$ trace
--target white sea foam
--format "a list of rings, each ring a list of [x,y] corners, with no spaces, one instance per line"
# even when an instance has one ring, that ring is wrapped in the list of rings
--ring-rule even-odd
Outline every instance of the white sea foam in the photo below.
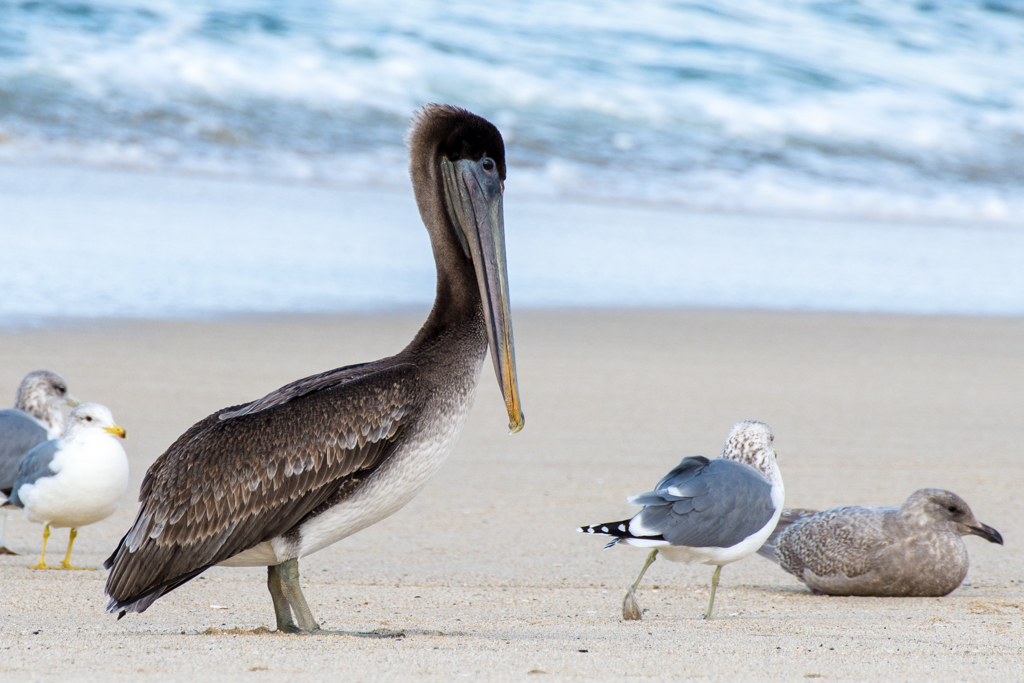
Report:
[[[84,0],[77,3],[23,3],[0,11],[0,159],[22,163],[48,161],[347,184],[400,184],[405,174],[400,144],[412,110],[428,100],[449,101],[475,109],[503,127],[514,182],[536,195],[677,203],[688,208],[884,219],[1019,221],[1024,212],[1024,13],[1016,3],[993,0],[948,4],[770,2],[746,0],[730,3],[529,2],[487,9],[469,1],[305,4],[271,0],[258,4],[227,0],[127,1]]]

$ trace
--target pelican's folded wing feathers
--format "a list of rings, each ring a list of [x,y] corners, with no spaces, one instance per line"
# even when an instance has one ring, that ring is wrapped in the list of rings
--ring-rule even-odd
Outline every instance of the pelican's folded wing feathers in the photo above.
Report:
[[[212,414],[188,430],[155,462],[146,475],[140,495],[141,506],[134,524],[105,565],[111,569],[107,584],[111,610],[142,611],[157,598],[212,566],[289,530],[331,498],[350,493],[389,456],[415,411],[409,400],[418,375],[416,366],[385,361],[345,368],[298,381],[258,401]]]

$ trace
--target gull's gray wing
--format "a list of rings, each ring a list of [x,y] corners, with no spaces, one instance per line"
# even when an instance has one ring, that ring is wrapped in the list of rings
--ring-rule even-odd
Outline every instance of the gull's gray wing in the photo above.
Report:
[[[19,469],[18,476],[12,488],[9,504],[18,507],[24,507],[18,495],[18,491],[26,484],[33,484],[41,478],[48,477],[53,475],[50,465],[59,449],[60,440],[54,439],[42,443],[30,450],[23,460]]]
[[[749,466],[727,459],[709,460],[700,456],[685,459],[660,482],[657,490],[629,498],[630,504],[644,504],[645,508],[630,520],[630,532],[637,536],[660,536],[672,545],[695,547],[731,547],[763,528],[776,512],[771,496],[772,486],[761,474]]]
[[[26,454],[33,448],[47,440],[47,430],[29,414],[17,409],[0,410],[0,492],[8,496],[18,476],[19,469]]]

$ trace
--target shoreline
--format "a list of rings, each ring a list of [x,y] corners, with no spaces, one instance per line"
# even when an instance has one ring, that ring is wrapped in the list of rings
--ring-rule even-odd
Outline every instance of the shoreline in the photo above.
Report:
[[[234,313],[370,311],[431,305],[436,277],[428,241],[411,192],[266,184],[71,168],[13,169],[0,165],[0,202],[7,249],[0,253],[0,321],[29,321],[62,316],[187,318]],[[697,213],[658,207],[600,205],[560,199],[517,198],[511,190],[504,207],[511,304],[516,308],[716,308],[1024,316],[1024,272],[1018,266],[1024,250],[1024,230],[726,214]]]

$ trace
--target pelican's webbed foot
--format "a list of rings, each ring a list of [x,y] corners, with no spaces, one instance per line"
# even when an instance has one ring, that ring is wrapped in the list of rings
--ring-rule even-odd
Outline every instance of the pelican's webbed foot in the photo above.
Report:
[[[324,629],[316,622],[301,590],[299,580],[298,563],[297,559],[292,559],[275,566],[268,567],[268,587],[273,600],[277,624],[277,632],[285,634],[318,635],[336,635],[372,638],[398,638],[406,636],[404,632],[382,631],[361,632]]]

